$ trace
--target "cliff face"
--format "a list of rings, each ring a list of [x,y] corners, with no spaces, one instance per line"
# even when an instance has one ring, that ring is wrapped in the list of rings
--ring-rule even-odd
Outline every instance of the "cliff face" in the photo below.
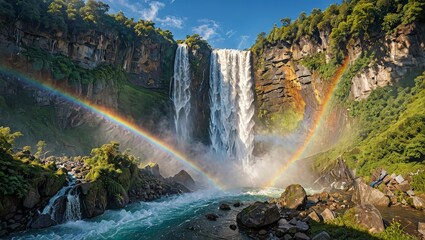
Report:
[[[23,56],[28,48],[41,49],[53,56],[65,56],[83,69],[92,70],[104,66],[110,66],[117,69],[122,69],[131,84],[142,87],[168,92],[170,78],[172,73],[173,61],[176,44],[162,39],[157,39],[157,36],[141,37],[131,42],[124,40],[117,31],[112,29],[101,32],[97,30],[80,31],[76,30],[71,34],[57,33],[53,34],[48,32],[36,31],[18,22],[14,27],[5,28],[0,31],[0,55],[3,59],[2,63],[12,68],[26,73],[38,79],[64,85],[83,99],[89,100],[103,106],[117,110],[127,106],[119,106],[120,82],[108,80],[109,76],[96,74],[93,81],[71,81],[66,79],[59,81],[54,78],[53,70],[48,67],[42,71],[31,67],[35,64],[25,60]],[[56,111],[56,121],[61,129],[76,127],[85,122],[87,115],[85,111],[47,92],[33,89],[34,102],[39,106],[53,106]],[[20,95],[20,82],[5,76],[2,92],[9,91],[9,95]]]
[[[298,114],[304,123],[308,122],[322,102],[325,95],[328,90],[330,81],[323,79],[317,71],[311,71],[303,65],[302,60],[320,53],[324,53],[328,62],[330,60],[329,43],[329,31],[320,32],[320,39],[316,40],[302,37],[300,41],[293,44],[281,43],[266,47],[262,53],[254,57],[255,66],[257,109],[259,120],[264,121],[275,118],[279,114],[289,110]],[[371,92],[378,87],[386,86],[393,83],[402,81],[407,77],[416,77],[425,67],[425,29],[423,25],[413,25],[400,29],[397,33],[387,36],[382,35],[374,37],[372,46],[367,50],[375,53],[373,63],[359,70],[351,80],[350,97],[356,100],[361,100],[367,98]],[[349,62],[349,66],[353,65],[362,53],[366,51],[367,45],[358,41],[347,48]],[[340,116],[332,116],[327,120],[336,121],[344,121],[345,110],[339,109]]]

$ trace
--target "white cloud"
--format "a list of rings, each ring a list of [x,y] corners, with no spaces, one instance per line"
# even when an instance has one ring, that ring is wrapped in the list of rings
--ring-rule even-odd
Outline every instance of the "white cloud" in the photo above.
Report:
[[[159,10],[165,7],[165,4],[161,2],[155,1],[151,1],[153,2],[149,2],[149,8],[146,8],[142,10],[141,14],[143,19],[146,20],[153,21],[157,19],[157,17]]]
[[[192,28],[192,30],[193,32],[200,35],[201,36],[206,40],[210,40],[216,37],[218,37],[220,36],[217,31],[219,30],[220,26],[218,23],[213,20],[207,19],[202,19],[197,21],[203,24],[200,25]]]
[[[247,41],[249,38],[249,36],[247,35],[243,35],[241,36],[240,37],[240,41],[237,48],[239,49],[246,48],[247,42]]]
[[[226,35],[229,39],[230,38],[235,34],[236,34],[237,31],[236,31],[232,29],[228,31],[227,30]]]
[[[170,2],[171,4],[175,2],[177,0],[171,0]]]
[[[184,19],[178,17],[172,16],[167,16],[164,18],[156,18],[155,21],[160,23],[162,26],[166,26],[171,27],[182,29],[183,28],[184,20]]]

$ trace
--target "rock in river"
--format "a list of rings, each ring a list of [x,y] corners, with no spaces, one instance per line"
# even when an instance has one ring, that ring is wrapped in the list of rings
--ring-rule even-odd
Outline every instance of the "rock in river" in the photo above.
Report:
[[[265,203],[259,202],[255,202],[255,203],[243,209],[237,216],[237,221],[244,226],[253,228],[262,227],[276,222],[280,219],[280,215],[278,207],[274,204]]]

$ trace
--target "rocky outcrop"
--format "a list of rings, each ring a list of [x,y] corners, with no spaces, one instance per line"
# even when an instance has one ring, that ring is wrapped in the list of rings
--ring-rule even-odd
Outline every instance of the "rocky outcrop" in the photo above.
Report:
[[[255,228],[266,226],[276,222],[280,219],[280,215],[278,207],[274,204],[265,203],[257,202],[243,209],[237,216],[237,221],[241,224],[246,227]]]
[[[175,182],[184,186],[189,189],[194,190],[196,189],[196,184],[192,177],[184,170],[181,170],[181,171],[172,177],[168,179],[168,181],[173,182]]]

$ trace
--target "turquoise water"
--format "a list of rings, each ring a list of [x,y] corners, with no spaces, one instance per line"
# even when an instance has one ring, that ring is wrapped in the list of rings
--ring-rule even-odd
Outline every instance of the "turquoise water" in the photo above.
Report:
[[[151,202],[142,202],[131,204],[126,209],[111,211],[106,211],[105,214],[94,219],[70,222],[45,229],[37,230],[31,230],[8,237],[14,239],[38,239],[43,240],[66,239],[187,239],[239,239],[245,237],[238,232],[229,229],[228,225],[236,223],[236,215],[244,206],[235,209],[231,204],[236,201],[240,201],[244,204],[258,200],[262,201],[266,200],[270,197],[276,197],[280,195],[283,190],[277,189],[262,190],[250,189],[239,189],[224,192],[217,190],[201,190],[193,193],[189,193],[170,197]],[[228,202],[232,206],[232,210],[227,212],[218,210],[218,207],[221,202]],[[219,219],[215,222],[206,221],[204,215],[208,213],[215,213],[219,215]]]

